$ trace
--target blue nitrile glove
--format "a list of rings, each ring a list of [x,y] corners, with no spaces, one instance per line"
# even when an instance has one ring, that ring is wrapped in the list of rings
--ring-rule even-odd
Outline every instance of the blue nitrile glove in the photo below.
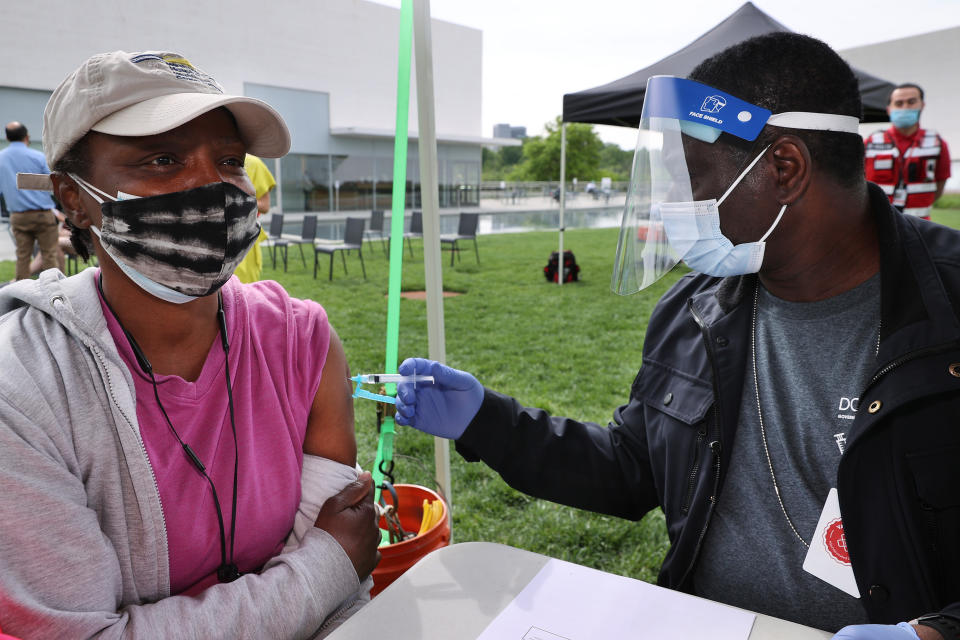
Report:
[[[402,375],[432,375],[435,383],[398,383],[396,401],[396,422],[442,438],[456,439],[461,436],[480,408],[484,395],[483,387],[471,374],[448,367],[435,361],[419,358],[408,358],[402,362],[397,371]]]
[[[919,636],[910,624],[902,622],[896,625],[869,624],[848,626],[841,629],[833,636],[832,640],[919,640]]]

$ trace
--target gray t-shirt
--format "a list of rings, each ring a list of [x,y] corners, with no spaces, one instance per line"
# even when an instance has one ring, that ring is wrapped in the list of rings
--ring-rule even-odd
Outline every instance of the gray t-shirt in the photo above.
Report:
[[[880,306],[880,274],[851,290],[823,301],[800,303],[784,301],[759,288],[756,327],[756,367],[763,421],[771,460],[786,511],[800,535],[809,544],[830,489],[834,487],[839,460],[863,390],[876,363]],[[732,458],[694,575],[695,592],[700,596],[830,631],[867,621],[858,600],[801,569],[807,550],[791,529],[778,502],[762,442],[753,362],[748,354],[736,439],[732,444]]]

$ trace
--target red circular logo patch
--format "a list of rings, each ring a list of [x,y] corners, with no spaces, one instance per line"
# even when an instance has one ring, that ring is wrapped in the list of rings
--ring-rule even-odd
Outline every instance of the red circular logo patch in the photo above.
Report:
[[[824,544],[830,556],[838,562],[844,565],[851,565],[850,561],[845,537],[842,522],[842,520],[838,518],[829,523],[824,532]]]

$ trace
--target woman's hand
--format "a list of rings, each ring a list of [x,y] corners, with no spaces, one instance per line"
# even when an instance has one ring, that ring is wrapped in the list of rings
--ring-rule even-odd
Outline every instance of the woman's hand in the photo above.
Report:
[[[370,472],[362,472],[356,481],[348,485],[339,493],[328,499],[323,505],[314,525],[326,531],[336,539],[351,560],[361,582],[373,571],[380,559],[378,548],[381,537],[376,510],[373,503],[374,487]]]

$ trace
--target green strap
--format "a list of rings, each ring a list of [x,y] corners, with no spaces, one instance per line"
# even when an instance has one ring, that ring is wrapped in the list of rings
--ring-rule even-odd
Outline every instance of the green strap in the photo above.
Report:
[[[381,427],[381,429],[379,437],[375,467],[372,473],[375,484],[376,482],[375,498],[375,502],[379,502],[384,475],[381,469],[381,464],[385,467],[387,471],[391,471],[390,467],[392,463],[395,426],[393,418],[387,417]]]
[[[390,252],[385,365],[384,373],[396,373],[398,364],[399,321],[402,268],[404,212],[405,206],[407,153],[413,20],[412,0],[402,0],[400,14],[396,127],[394,155],[393,182],[390,237]],[[379,502],[383,477],[381,464],[389,468],[392,462],[395,427],[393,417],[387,416],[381,426],[380,438],[375,466],[372,472],[376,487],[375,501]],[[396,385],[389,384],[386,393],[391,396],[396,394]]]

